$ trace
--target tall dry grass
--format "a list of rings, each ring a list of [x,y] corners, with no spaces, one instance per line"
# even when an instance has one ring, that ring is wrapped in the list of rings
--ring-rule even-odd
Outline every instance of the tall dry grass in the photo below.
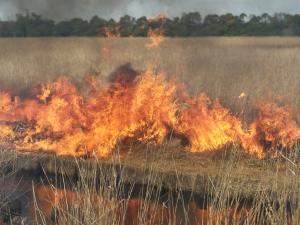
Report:
[[[0,223],[4,221],[8,222],[11,221],[12,217],[14,217],[19,209],[17,204],[16,203],[21,196],[17,192],[17,188],[14,182],[16,170],[15,168],[16,154],[15,152],[2,146],[0,146]]]

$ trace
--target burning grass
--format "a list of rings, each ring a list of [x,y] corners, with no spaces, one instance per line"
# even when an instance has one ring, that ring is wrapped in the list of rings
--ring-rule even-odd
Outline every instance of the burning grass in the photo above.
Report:
[[[86,79],[88,87],[83,94],[68,78],[59,78],[57,81],[39,85],[33,88],[26,97],[20,97],[8,92],[0,92],[0,116],[1,142],[3,146],[9,144],[18,150],[51,151],[59,155],[88,156],[107,157],[113,150],[117,144],[129,142],[162,145],[170,136],[180,139],[187,151],[198,152],[215,151],[232,144],[241,145],[245,151],[262,159],[267,155],[274,156],[278,149],[284,149],[288,150],[295,145],[300,136],[300,130],[292,110],[286,106],[270,102],[262,102],[258,105],[256,118],[248,125],[238,116],[233,115],[231,110],[222,106],[218,99],[212,101],[204,94],[191,96],[174,81],[168,80],[163,73],[155,73],[150,69],[144,72],[137,72],[125,65],[111,75],[109,84],[98,83],[97,79],[91,76]]]

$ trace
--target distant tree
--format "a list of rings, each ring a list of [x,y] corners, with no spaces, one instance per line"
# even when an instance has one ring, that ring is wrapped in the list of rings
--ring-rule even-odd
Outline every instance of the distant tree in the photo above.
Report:
[[[242,36],[246,35],[246,26],[247,24],[246,19],[248,18],[247,14],[243,13],[241,13],[237,18],[239,26],[238,24],[238,35]]]
[[[54,26],[54,21],[45,19],[42,18],[42,16],[34,13],[30,14],[28,13],[24,16],[21,14],[17,14],[16,18],[16,22],[14,26],[15,32],[15,36],[21,37],[30,36],[34,37],[41,36],[52,36],[55,24]]]
[[[88,23],[88,22],[80,18],[75,18],[69,21],[64,21],[57,24],[55,28],[55,35],[60,36],[86,36],[88,33],[89,28]]]
[[[222,34],[229,36],[236,35],[240,35],[241,33],[240,29],[239,31],[240,25],[240,21],[238,16],[234,16],[233,14],[227,13],[227,14],[220,16],[220,21],[223,28]]]
[[[97,16],[92,17],[89,21],[80,18],[76,18],[64,21],[56,22],[44,18],[40,15],[28,12],[25,14],[17,14],[15,20],[7,21],[0,21],[0,37],[32,37],[55,36],[123,36],[121,37],[136,36],[143,37],[147,36],[150,29],[162,29],[164,34],[169,37],[212,36],[266,36],[275,35],[280,36],[287,35],[291,36],[296,35],[300,36],[300,14],[293,15],[282,13],[275,13],[273,16],[266,13],[259,15],[252,15],[248,16],[243,13],[239,15],[234,15],[230,13],[221,15],[213,14],[207,15],[203,18],[198,12],[184,13],[180,17],[168,18],[161,16],[149,19],[145,17],[141,17],[137,19],[128,15],[123,16],[117,21],[111,19],[107,21]]]
[[[287,30],[288,28],[286,25],[286,14],[282,13],[275,13],[271,20],[272,20],[272,28],[274,35],[282,35],[286,32],[286,28]]]
[[[266,34],[265,27],[261,22],[261,16],[254,15],[250,15],[250,18],[247,24],[246,25],[246,34],[252,36],[260,36]]]
[[[70,36],[72,32],[72,28],[70,22],[66,21],[63,21],[56,24],[54,32],[55,36],[61,36],[63,37]]]
[[[136,20],[132,33],[133,36],[140,37],[146,37],[148,34],[149,26],[147,18],[144,16],[145,17],[141,17]]]
[[[90,36],[105,36],[105,34],[103,32],[103,28],[107,26],[106,25],[107,21],[97,16],[93,16],[89,22],[89,26],[87,31],[87,35]]]
[[[288,17],[289,22],[289,26],[290,26],[293,32],[293,34],[298,35],[300,36],[300,15],[296,15]]]
[[[247,14],[243,13],[242,12],[239,16],[239,21],[241,24],[245,24],[246,23],[245,19],[247,18]]]
[[[119,36],[120,34],[120,29],[119,24],[113,19],[109,19],[111,20],[108,20],[105,27],[103,27],[102,31],[105,37],[106,36]]]
[[[164,32],[166,36],[171,37],[179,36],[179,33],[177,29],[177,23],[179,19],[178,17],[173,19],[171,19],[167,18],[164,24]]]
[[[219,16],[215,14],[211,15],[207,15],[204,20],[203,24],[202,35],[209,36],[216,36],[223,35],[223,27],[221,23],[221,20]]]
[[[178,22],[177,30],[177,34],[180,36],[185,36],[183,37],[192,36],[197,36],[199,35],[202,24],[202,19],[201,15],[197,12],[192,12],[194,13],[185,13],[183,14]]]
[[[17,36],[15,26],[15,22],[13,21],[0,21],[0,37],[15,37]]]
[[[269,24],[270,23],[272,18],[268,13],[264,13],[263,15],[262,13],[261,20],[260,22],[265,24]]]
[[[122,17],[121,17],[119,21],[119,28],[120,36],[124,37],[128,37],[132,35],[134,30],[135,22],[135,18],[128,16],[130,15],[126,15]]]

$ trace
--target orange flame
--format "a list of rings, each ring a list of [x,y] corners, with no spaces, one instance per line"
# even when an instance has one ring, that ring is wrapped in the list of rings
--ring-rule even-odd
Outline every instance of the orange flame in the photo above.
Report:
[[[297,124],[293,112],[287,107],[279,106],[274,103],[264,102],[259,104],[257,117],[250,126],[250,131],[243,129],[242,120],[234,115],[217,100],[212,101],[204,94],[192,98],[174,82],[168,81],[163,73],[154,74],[150,69],[143,73],[121,71],[113,77],[111,85],[107,86],[100,84],[95,77],[90,76],[85,79],[90,87],[90,92],[86,94],[81,93],[67,78],[60,78],[56,81],[35,88],[33,97],[23,99],[5,92],[0,92],[0,144],[10,144],[19,150],[36,151],[41,150],[54,152],[59,155],[90,156],[106,157],[110,154],[118,143],[122,143],[126,141],[158,144],[162,144],[168,135],[173,132],[187,142],[187,150],[194,152],[213,151],[231,144],[240,144],[248,153],[256,155],[261,158],[268,153],[273,154],[277,148],[291,149],[300,137],[300,130]]]
[[[294,146],[300,137],[300,130],[297,124],[293,113],[291,109],[287,107],[283,106],[278,106],[277,104],[269,102],[261,102],[258,106],[258,115],[250,127],[250,133],[246,134],[242,139],[242,144],[244,148],[248,150],[251,154],[255,154],[262,158],[264,157],[267,149],[274,152],[276,149],[285,148],[290,148]]]
[[[103,32],[105,37],[109,38],[113,38],[120,37],[120,27],[118,26],[111,26],[109,27],[104,27]]]
[[[149,41],[150,42],[146,44],[146,48],[150,49],[159,47],[164,40],[165,32],[163,26],[166,20],[166,16],[162,14],[155,17],[149,18],[148,19],[149,22],[159,22],[161,23],[160,27],[153,29],[155,28],[150,28],[148,32]]]
[[[43,149],[55,151],[57,154],[88,155],[95,154],[101,157],[108,155],[116,144],[124,138],[133,138],[141,142],[147,142],[162,143],[168,131],[167,126],[172,126],[176,120],[176,105],[174,102],[174,96],[176,89],[175,85],[166,81],[163,74],[153,75],[148,71],[143,74],[134,78],[133,80],[124,80],[125,76],[122,75],[116,79],[110,87],[102,89],[98,91],[93,91],[90,95],[85,97],[80,94],[74,85],[69,82],[66,78],[60,78],[58,81],[41,86],[40,91],[35,99],[14,102],[8,94],[1,94],[1,102],[0,121],[6,125],[1,127],[1,131],[4,130],[6,135],[11,136],[6,126],[13,122],[24,121],[27,125],[23,130],[17,131],[19,139],[14,143],[18,149],[25,149],[36,150]]]
[[[187,110],[183,111],[181,117],[178,122],[176,130],[187,137],[190,143],[190,147],[192,152],[201,152],[203,151],[219,149],[228,144],[236,142],[239,134],[242,133],[241,121],[237,118],[231,115],[229,110],[221,106],[218,100],[217,100],[212,103],[206,95],[203,94],[199,96],[194,98],[190,98],[187,102],[189,106]]]
[[[149,43],[146,44],[146,47],[149,49],[155,48],[161,45],[161,44],[164,40],[164,30],[163,28],[159,28],[155,29],[150,28],[149,32],[148,33],[149,41],[150,39]]]
[[[238,98],[241,99],[246,97],[246,93],[245,92],[241,92],[241,93]]]

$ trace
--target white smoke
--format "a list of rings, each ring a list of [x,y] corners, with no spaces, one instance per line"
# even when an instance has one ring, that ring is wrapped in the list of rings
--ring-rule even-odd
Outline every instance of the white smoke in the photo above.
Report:
[[[147,17],[154,16],[160,14],[164,14],[168,15],[169,7],[166,3],[166,2],[159,1],[139,0],[134,0],[130,2],[129,3],[126,9],[126,14],[131,15],[137,17],[145,16]]]

